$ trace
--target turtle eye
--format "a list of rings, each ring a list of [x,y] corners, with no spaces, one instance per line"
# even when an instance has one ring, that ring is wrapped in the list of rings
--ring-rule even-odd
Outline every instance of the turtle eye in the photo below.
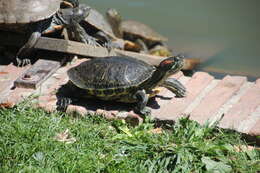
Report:
[[[184,58],[184,56],[180,54],[176,55],[178,56],[174,56],[175,61],[179,61]]]

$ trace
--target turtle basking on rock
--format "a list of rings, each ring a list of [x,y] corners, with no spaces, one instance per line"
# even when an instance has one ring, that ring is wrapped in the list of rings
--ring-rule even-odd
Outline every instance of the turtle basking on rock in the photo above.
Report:
[[[124,47],[126,43],[121,39],[120,39],[114,35],[116,34],[114,34],[111,26],[106,19],[99,11],[94,8],[88,6],[90,9],[89,15],[83,20],[80,23],[89,35],[95,37],[100,44],[109,48],[115,48],[124,49]],[[84,6],[86,4],[80,4],[80,6]]]
[[[90,8],[78,8],[64,9],[60,9],[61,4],[61,0],[7,0],[0,0],[0,30],[22,33],[29,36],[29,38],[22,48],[21,47],[16,55],[18,65],[19,64],[25,65],[31,62],[28,56],[39,37],[43,34],[47,34],[61,29],[67,26],[71,26],[79,22],[87,16],[89,12]],[[68,2],[69,5],[71,2],[75,2],[76,5],[78,0],[65,0],[62,2]],[[22,56],[23,60],[20,59]]]
[[[107,19],[112,27],[113,31],[117,37],[122,38],[126,40],[129,40],[138,44],[142,47],[142,51],[147,52],[151,48],[157,44],[161,44],[162,46],[162,42],[169,40],[152,29],[152,28],[145,24],[137,21],[131,20],[122,20],[122,18],[118,11],[115,9],[111,8],[107,10],[106,15]]]
[[[154,90],[156,87],[161,86],[166,88],[173,92],[177,97],[181,97],[185,96],[186,88],[174,78],[169,78],[169,76],[179,71],[183,66],[183,58],[178,56],[167,58],[160,63],[158,67],[155,67],[135,58],[123,56],[112,56],[110,57],[97,58],[86,61],[75,67],[69,69],[67,73],[70,81],[68,85],[72,92],[65,92],[70,93],[73,97],[59,99],[57,104],[59,110],[66,110],[66,109],[72,98],[86,98],[90,97],[102,100],[112,100],[117,102],[138,103],[134,109],[137,113],[144,114],[150,114],[150,109],[146,106],[147,104],[148,98],[155,95]]]

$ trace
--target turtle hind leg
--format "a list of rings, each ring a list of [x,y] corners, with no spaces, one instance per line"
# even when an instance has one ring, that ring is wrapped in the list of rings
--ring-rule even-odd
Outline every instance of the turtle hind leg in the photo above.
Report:
[[[160,86],[164,87],[166,88],[172,92],[177,96],[175,97],[185,97],[186,95],[186,89],[184,85],[182,84],[177,80],[173,78],[169,78],[165,80]]]
[[[136,92],[134,96],[134,97],[137,101],[137,104],[135,108],[134,109],[135,112],[140,114],[143,115],[150,115],[151,113],[150,107],[149,109],[147,106],[146,107],[149,98],[148,95],[149,94],[146,94],[145,90],[140,90]]]
[[[72,102],[72,99],[67,97],[60,97],[62,98],[58,98],[58,100],[56,104],[57,108],[56,107],[57,111],[66,112],[66,111],[68,107]]]
[[[101,44],[105,47],[106,47],[109,53],[110,53],[113,47],[112,41],[108,35],[102,31],[98,31],[95,35],[95,39],[96,38],[102,42]]]

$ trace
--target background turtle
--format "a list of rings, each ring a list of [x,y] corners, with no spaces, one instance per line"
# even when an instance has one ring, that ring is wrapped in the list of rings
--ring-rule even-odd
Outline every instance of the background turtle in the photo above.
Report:
[[[106,15],[107,19],[112,27],[113,31],[117,37],[132,41],[137,43],[142,47],[143,51],[148,52],[148,50],[157,44],[162,44],[163,41],[169,40],[152,29],[152,28],[145,24],[137,21],[131,20],[122,20],[122,18],[118,11],[115,9],[111,8],[107,10]]]
[[[137,106],[135,107],[135,111],[142,114],[146,114],[150,112],[150,109],[146,107],[149,95],[154,95],[153,90],[156,86],[161,86],[165,87],[177,95],[177,97],[183,97],[185,94],[185,87],[175,79],[171,78],[168,79],[169,76],[179,71],[183,65],[183,58],[177,56],[168,58],[162,61],[158,67],[151,66],[143,61],[131,57],[119,56],[112,56],[110,57],[98,58],[83,62],[79,65],[68,70],[68,75],[71,82],[68,84],[74,86],[74,92],[69,92],[75,97],[92,97],[104,100],[112,100],[120,102],[128,102],[130,103],[137,102]],[[66,108],[69,101],[65,99],[58,103],[59,107]]]
[[[31,49],[34,45],[39,37],[43,34],[47,34],[53,32],[57,30],[61,30],[64,26],[68,25],[72,25],[71,21],[79,21],[83,19],[89,13],[89,9],[85,8],[77,9],[68,9],[62,12],[59,10],[61,1],[59,0],[44,0],[46,1],[38,0],[0,0],[0,30],[8,31],[13,32],[20,32],[24,34],[28,34],[29,38],[22,48],[18,51],[17,56],[19,65],[19,57],[24,57],[25,59],[23,62],[24,63],[30,62],[30,58],[26,59]]]
[[[80,23],[85,29],[88,34],[96,38],[101,45],[105,45],[109,47],[112,47],[119,48],[123,49],[124,45],[124,42],[118,40],[118,39],[114,34],[110,24],[108,22],[105,18],[100,12],[95,9],[91,7],[91,9],[88,16],[87,16],[84,21],[83,19]]]

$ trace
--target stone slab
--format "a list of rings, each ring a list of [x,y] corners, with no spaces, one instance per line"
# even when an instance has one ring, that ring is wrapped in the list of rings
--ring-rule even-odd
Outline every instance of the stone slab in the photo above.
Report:
[[[225,114],[223,118],[220,122],[220,127],[227,128],[238,129],[241,123],[246,120],[251,118],[250,115],[255,111],[258,106],[260,106],[260,83],[256,83],[247,90],[247,91],[240,99],[237,104],[232,105],[232,108]],[[244,131],[243,129],[249,129],[252,127],[243,127],[245,128],[241,128],[242,132]],[[249,126],[249,124],[246,125]]]
[[[199,122],[200,123],[204,123],[217,113],[218,109],[226,102],[235,94],[239,91],[240,87],[247,81],[246,77],[234,76],[227,76],[222,80],[221,80],[215,88],[207,94],[207,95],[195,109],[191,112],[190,117],[190,118]]]

